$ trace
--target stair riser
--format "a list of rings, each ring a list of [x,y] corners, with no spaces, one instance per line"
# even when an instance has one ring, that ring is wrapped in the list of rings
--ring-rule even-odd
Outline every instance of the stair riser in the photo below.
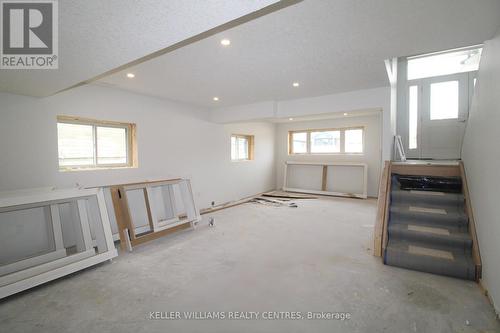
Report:
[[[397,221],[391,221],[391,225],[403,225],[407,226],[408,224],[421,226],[424,227],[445,228],[451,232],[456,234],[463,233],[468,233],[468,230],[467,225],[463,226],[459,226],[437,225],[434,223],[427,223],[423,220],[419,221],[416,223],[399,220],[395,220]]]
[[[416,195],[407,195],[395,194],[391,196],[391,202],[395,204],[399,204],[416,205],[422,206],[423,205],[431,207],[440,207],[444,206],[459,210],[464,210],[464,201],[460,199],[445,197],[436,196]]]
[[[472,240],[460,239],[443,236],[424,233],[407,230],[393,230],[389,229],[389,239],[394,239],[425,243],[431,245],[453,248],[454,251],[458,251],[464,254],[471,254],[472,246]]]
[[[465,215],[447,214],[439,214],[405,211],[395,210],[391,210],[390,215],[391,221],[399,220],[400,221],[407,221],[406,224],[409,221],[424,221],[430,224],[444,225],[455,226],[459,227],[462,226],[467,225],[468,221],[467,217]]]
[[[470,280],[475,280],[475,266],[471,263],[460,262],[460,263],[442,259],[423,256],[419,256],[401,252],[388,250],[387,248],[384,260],[385,264],[398,267],[419,271],[465,279]]]

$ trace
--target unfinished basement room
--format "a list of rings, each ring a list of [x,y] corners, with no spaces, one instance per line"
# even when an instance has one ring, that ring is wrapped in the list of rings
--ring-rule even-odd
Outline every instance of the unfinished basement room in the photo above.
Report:
[[[211,333],[232,332],[485,333],[500,332],[500,229],[500,149],[500,0],[0,0],[0,333],[176,332]]]

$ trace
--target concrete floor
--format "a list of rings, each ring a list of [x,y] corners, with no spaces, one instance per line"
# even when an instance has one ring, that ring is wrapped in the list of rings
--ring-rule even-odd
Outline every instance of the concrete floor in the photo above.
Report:
[[[493,332],[500,332],[500,326],[489,303],[476,284],[472,282],[385,266],[371,254],[371,240],[376,209],[376,201],[336,198],[323,198],[316,200],[298,200],[299,208],[271,207],[255,204],[246,204],[214,213],[215,227],[207,227],[206,218],[196,231],[184,231],[136,248],[133,253],[121,255],[111,263],[103,264],[0,301],[0,332],[227,332]],[[260,320],[153,320],[149,319],[151,311],[224,311],[226,317],[237,311],[258,311]],[[265,311],[287,312],[349,312],[351,320],[262,320]]]

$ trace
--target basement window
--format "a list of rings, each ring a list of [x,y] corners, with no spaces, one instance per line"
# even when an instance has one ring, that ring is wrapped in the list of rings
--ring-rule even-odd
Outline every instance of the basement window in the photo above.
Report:
[[[345,152],[348,153],[362,153],[363,151],[363,130],[361,129],[347,129],[349,130],[345,130]]]
[[[340,153],[340,130],[334,130],[332,131],[318,131],[310,132],[310,153]]]
[[[254,148],[254,135],[248,135],[232,134],[231,137],[231,161],[240,161],[253,160]]]
[[[106,168],[135,167],[135,128],[135,124],[87,119],[77,117],[63,116],[57,116],[58,147],[59,169],[63,171]]]
[[[289,131],[289,155],[302,154],[362,154],[364,151],[364,127],[357,127],[355,128],[329,129],[314,129],[295,131]]]

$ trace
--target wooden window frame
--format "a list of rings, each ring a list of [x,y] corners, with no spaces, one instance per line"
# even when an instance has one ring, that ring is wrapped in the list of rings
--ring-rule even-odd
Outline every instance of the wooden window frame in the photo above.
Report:
[[[337,128],[313,129],[293,130],[288,132],[288,155],[359,155],[364,155],[365,151],[365,133],[366,131],[365,126],[355,126],[351,127]],[[315,153],[311,152],[311,132],[329,132],[331,131],[340,131],[340,152],[335,152]],[[345,131],[350,130],[355,130],[360,128],[362,131],[362,152],[358,153],[354,152],[345,152]],[[306,133],[307,137],[306,152],[302,153],[295,153],[293,150],[293,133]]]
[[[254,135],[240,134],[231,134],[231,140],[233,137],[237,139],[240,138],[245,138],[247,141],[248,147],[248,158],[240,159],[233,159],[231,155],[231,160],[232,162],[236,162],[249,161],[254,160],[254,145],[255,147],[254,141],[255,143]]]
[[[57,118],[57,123],[84,125],[92,126],[93,130],[93,136],[94,154],[93,152],[94,161],[92,165],[81,165],[63,166],[59,165],[59,171],[71,171],[94,170],[104,169],[125,168],[136,168],[138,165],[136,136],[136,124],[112,121],[94,119],[71,116],[59,115]],[[98,156],[97,145],[97,127],[123,128],[126,130],[127,142],[127,162],[119,164],[98,164],[97,161]]]

